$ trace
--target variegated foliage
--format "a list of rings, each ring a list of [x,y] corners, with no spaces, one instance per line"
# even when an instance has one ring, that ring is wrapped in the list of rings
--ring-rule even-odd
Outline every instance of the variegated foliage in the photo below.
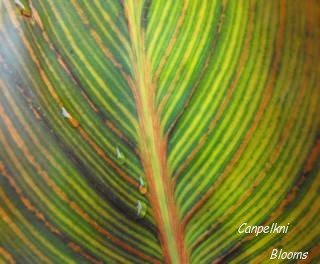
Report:
[[[19,1],[1,0],[0,11],[0,263],[213,263],[257,263],[268,262],[272,248],[282,248],[288,251],[309,251],[307,262],[320,262],[319,250],[320,176],[319,163],[320,141],[320,55],[320,2],[316,0],[47,0]],[[286,234],[251,235],[238,233],[237,229],[244,221],[253,225],[290,224],[290,231]]]

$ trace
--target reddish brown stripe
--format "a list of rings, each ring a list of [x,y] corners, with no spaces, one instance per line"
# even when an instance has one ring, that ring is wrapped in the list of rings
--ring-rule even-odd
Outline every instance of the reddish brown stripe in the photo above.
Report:
[[[57,103],[59,107],[63,107],[63,103],[59,96],[56,92],[55,89],[47,77],[45,72],[43,71],[40,63],[30,44],[26,38],[23,31],[21,29],[19,24],[14,15],[12,15],[13,23],[15,27],[18,31],[22,41],[25,46],[29,52],[29,54],[36,65],[41,77],[53,98]],[[81,135],[88,141],[89,145],[93,147],[96,152],[107,162],[110,162],[109,165],[116,170],[116,172],[131,184],[137,188],[140,185],[137,181],[129,176],[116,165],[102,150],[89,135],[80,125],[76,119],[72,117],[68,119],[70,125],[78,129]],[[5,2],[7,8],[13,12],[10,8],[9,4]]]
[[[10,252],[5,249],[6,248],[0,247],[0,255],[8,261],[8,264],[15,264],[16,262],[14,258],[10,253]]]
[[[286,12],[285,11],[286,6],[284,1],[282,1],[280,11],[280,21],[279,28],[277,36],[276,44],[275,57],[272,64],[272,67],[268,81],[261,104],[260,104],[252,125],[246,134],[242,143],[221,176],[217,180],[209,189],[199,200],[189,212],[185,216],[182,224],[184,228],[197,211],[204,205],[211,196],[213,192],[225,177],[229,174],[247,146],[260,121],[271,97],[272,92],[274,83],[276,79],[278,72],[278,68],[280,63],[282,44],[283,46],[283,34],[285,23]]]
[[[25,197],[22,191],[15,181],[13,175],[10,175],[8,171],[6,169],[3,163],[0,160],[0,172],[8,181],[19,197],[19,198],[26,208],[35,215],[37,219],[41,221],[53,234],[57,235],[64,240],[65,236],[59,230],[50,223],[49,222],[41,212],[34,206],[33,205],[30,200]],[[68,245],[72,243],[73,247],[70,246],[71,249],[88,259],[94,263],[99,263],[96,259],[91,256],[83,251],[80,246],[76,244],[73,242],[69,242]],[[74,250],[76,246],[77,250]]]
[[[22,151],[25,157],[31,165],[35,168],[38,173],[62,200],[68,204],[72,209],[92,226],[100,233],[105,236],[117,245],[131,253],[141,258],[149,261],[153,261],[157,262],[157,260],[143,253],[127,244],[118,238],[114,236],[102,227],[94,220],[78,205],[73,201],[70,200],[60,187],[56,185],[54,181],[50,178],[46,171],[37,163],[34,157],[29,151],[25,144],[23,140],[15,129],[9,117],[5,114],[4,110],[0,104],[0,116],[4,122],[12,138],[15,142],[17,147]],[[2,142],[6,145],[5,147],[8,151],[11,147],[7,145],[6,141],[1,132],[0,133],[0,137]],[[18,162],[16,158],[16,162]]]
[[[220,105],[217,113],[209,125],[207,131],[203,134],[199,140],[198,144],[194,147],[192,151],[186,158],[181,165],[177,170],[174,176],[175,182],[181,173],[188,165],[191,161],[201,149],[206,142],[210,134],[214,128],[221,118],[225,110],[229,104],[234,91],[239,81],[248,59],[249,51],[249,47],[252,37],[254,26],[254,14],[255,4],[252,4],[250,8],[249,15],[249,21],[248,32],[246,35],[245,41],[241,55],[239,60],[240,62],[236,73],[233,79],[229,89],[228,89],[223,101]],[[170,127],[169,132],[170,133],[173,128],[175,127]]]

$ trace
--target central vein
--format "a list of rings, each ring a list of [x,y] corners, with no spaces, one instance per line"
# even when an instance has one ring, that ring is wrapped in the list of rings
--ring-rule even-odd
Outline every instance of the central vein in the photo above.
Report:
[[[149,63],[145,51],[144,33],[141,26],[141,18],[143,6],[143,1],[139,0],[127,0],[125,3],[125,10],[127,18],[132,48],[132,59],[134,74],[134,78],[132,86],[135,96],[140,125],[140,142],[141,156],[150,192],[147,194],[153,209],[154,216],[159,228],[161,242],[167,263],[186,263],[183,247],[183,239],[173,198],[173,194],[172,185],[168,175],[166,159],[166,144],[160,126],[160,118],[156,111],[154,101],[154,88],[151,77]]]

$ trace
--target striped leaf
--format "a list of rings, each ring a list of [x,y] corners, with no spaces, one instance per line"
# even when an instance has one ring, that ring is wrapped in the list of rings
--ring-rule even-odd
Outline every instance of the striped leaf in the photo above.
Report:
[[[320,1],[196,0],[68,0],[0,0],[0,263],[11,263],[257,263],[268,262],[273,249],[308,252],[307,262],[319,263],[320,167],[320,44]],[[259,235],[237,232],[242,223],[253,225],[290,224],[288,233]]]

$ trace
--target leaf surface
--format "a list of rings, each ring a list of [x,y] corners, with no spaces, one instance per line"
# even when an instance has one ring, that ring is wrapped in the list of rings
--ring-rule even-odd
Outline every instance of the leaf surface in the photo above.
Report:
[[[308,261],[319,262],[319,196],[320,110],[319,73],[320,7],[318,1],[237,1],[157,0],[89,1],[81,0],[59,1],[47,0],[17,1],[1,0],[0,8],[0,202],[0,261],[24,263],[186,263],[259,263],[269,259],[272,249],[281,247],[288,251],[309,251]],[[290,224],[290,231],[283,235],[276,234],[260,235],[238,233],[238,227],[245,222],[253,225]]]

